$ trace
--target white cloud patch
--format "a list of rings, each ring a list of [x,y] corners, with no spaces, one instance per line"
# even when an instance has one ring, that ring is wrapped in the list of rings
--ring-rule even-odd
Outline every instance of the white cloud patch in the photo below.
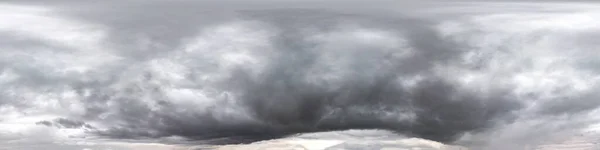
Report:
[[[443,67],[443,74],[457,78],[470,89],[479,90],[497,87],[507,87],[512,88],[512,95],[526,103],[526,107],[518,114],[523,117],[519,119],[515,123],[492,130],[494,139],[498,143],[493,143],[487,148],[504,149],[523,148],[527,146],[534,146],[545,139],[541,134],[548,132],[568,132],[580,132],[572,130],[573,126],[585,120],[595,120],[591,110],[597,109],[596,94],[599,89],[598,85],[600,77],[595,70],[582,66],[581,62],[594,60],[597,55],[588,51],[595,51],[588,45],[582,46],[577,42],[586,36],[585,32],[593,32],[598,30],[597,21],[593,19],[599,16],[600,12],[585,9],[572,12],[556,12],[550,13],[542,12],[508,13],[474,15],[454,21],[449,21],[442,23],[438,27],[444,37],[459,42],[467,44],[467,48],[462,60],[458,65],[466,68],[454,70]],[[537,113],[550,113],[557,116],[539,117]],[[511,148],[508,143],[513,143]]]

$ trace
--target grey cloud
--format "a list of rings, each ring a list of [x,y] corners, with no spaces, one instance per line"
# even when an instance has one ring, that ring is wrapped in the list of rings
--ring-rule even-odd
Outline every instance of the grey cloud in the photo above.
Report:
[[[493,99],[486,100],[466,91],[456,90],[454,85],[434,76],[427,76],[425,81],[419,82],[415,88],[404,88],[394,80],[402,80],[404,75],[428,74],[432,65],[446,61],[454,61],[452,55],[459,55],[460,50],[453,50],[452,44],[442,40],[430,29],[416,25],[408,19],[390,20],[374,20],[358,16],[345,16],[332,13],[304,10],[284,11],[250,12],[249,19],[258,18],[286,32],[275,37],[274,44],[279,54],[269,62],[267,70],[256,79],[248,72],[240,69],[230,73],[235,75],[223,81],[222,86],[232,91],[241,93],[235,106],[215,106],[206,110],[186,111],[178,113],[177,108],[161,95],[162,86],[144,83],[154,80],[150,72],[141,83],[134,83],[120,92],[107,89],[97,89],[88,100],[87,106],[92,114],[86,116],[95,117],[105,111],[117,111],[114,117],[125,122],[99,134],[120,138],[152,137],[171,136],[175,135],[204,140],[220,137],[226,137],[236,140],[246,141],[290,135],[295,133],[360,128],[377,128],[394,130],[402,133],[446,142],[451,141],[464,132],[483,129],[496,121],[508,119],[512,110],[519,108],[518,102],[500,94]],[[349,53],[349,61],[360,64],[362,59],[372,61],[365,63],[366,67],[387,67],[376,72],[363,72],[358,67],[355,74],[345,77],[340,89],[329,90],[326,86],[312,85],[303,80],[310,76],[306,71],[325,62],[315,60],[324,49],[311,50],[315,46],[310,46],[302,30],[316,28],[322,32],[330,32],[337,29],[338,22],[350,22],[378,28],[396,30],[387,23],[391,22],[406,26],[404,30],[412,37],[409,41],[410,47],[418,49],[411,57],[406,59],[386,58],[388,54],[376,52],[360,56]],[[250,115],[251,119],[244,118],[218,119],[220,107],[232,107]],[[147,94],[153,95],[152,99],[158,103],[162,110],[156,111],[151,110],[146,103],[136,99]],[[390,119],[405,115],[415,115],[416,120],[402,120]],[[107,108],[101,104],[109,101],[120,104],[112,108]],[[299,16],[292,21],[282,20],[286,16]],[[320,17],[332,16],[340,21],[327,20]],[[126,97],[109,98],[112,95],[122,95]],[[304,26],[302,22],[314,22]],[[376,50],[381,47],[369,47]],[[87,88],[103,88],[97,86]],[[102,102],[98,106],[96,101]]]
[[[559,99],[555,101],[540,104],[539,113],[543,114],[558,115],[577,115],[588,112],[588,111],[592,111],[597,108],[600,104],[597,99],[598,97],[597,93],[588,93],[586,94],[580,95],[573,97],[566,97]]]
[[[41,125],[52,127],[63,128],[79,128],[96,129],[90,125],[85,123],[85,122],[75,120],[71,120],[63,118],[58,118],[51,121],[41,121],[36,123],[36,124]]]
[[[464,24],[466,34],[444,35],[437,26],[449,20],[468,20],[457,14],[434,16],[420,15],[407,1],[406,9],[396,13],[387,7],[378,10],[371,8],[362,10],[352,7],[364,2],[327,9],[315,4],[290,8],[291,2],[282,2],[274,6],[259,5],[241,6],[242,2],[231,2],[234,6],[227,5],[227,9],[217,10],[212,6],[225,6],[226,2],[204,5],[200,2],[129,1],[123,2],[111,1],[90,3],[86,2],[71,3],[64,1],[47,6],[56,10],[51,14],[105,27],[108,39],[101,42],[104,51],[121,59],[98,65],[84,73],[60,74],[8,60],[0,60],[0,76],[3,70],[13,69],[20,78],[10,83],[0,82],[0,89],[7,91],[24,87],[48,97],[73,92],[70,98],[76,101],[59,100],[66,105],[80,101],[82,110],[54,120],[41,121],[36,124],[64,128],[90,128],[89,133],[106,138],[123,139],[156,139],[177,136],[202,144],[244,143],[311,132],[352,129],[385,129],[400,134],[451,143],[465,135],[501,131],[501,127],[518,125],[528,118],[553,118],[563,114],[584,116],[600,106],[596,101],[597,86],[575,97],[555,97],[539,100],[544,92],[560,94],[572,88],[567,84],[567,90],[536,91],[525,97],[515,92],[519,85],[503,84],[511,81],[504,76],[516,76],[509,71],[532,69],[528,68],[500,68],[497,80],[492,79],[475,90],[468,87],[478,83],[462,83],[463,78],[470,72],[493,72],[501,57],[486,50],[501,50],[507,46],[477,48],[478,44],[488,46],[483,38],[476,41],[460,41],[481,34],[490,34],[470,22]],[[9,38],[1,48],[15,47],[29,51],[31,45],[46,47],[49,51],[72,54],[68,46],[53,45],[28,39],[20,41],[11,35],[0,33]],[[0,92],[0,104],[16,105],[23,102],[23,107],[34,107],[27,101],[8,100],[15,96]],[[465,63],[465,57],[471,53],[478,53],[478,63]],[[512,51],[504,51],[507,58],[520,56]],[[531,100],[540,102],[530,111]],[[428,10],[442,6],[417,6]],[[578,71],[586,68],[577,66],[569,66]],[[574,121],[574,128],[582,127]],[[547,130],[560,130],[549,126]],[[590,41],[580,41],[591,46]],[[509,39],[507,45],[515,43]]]

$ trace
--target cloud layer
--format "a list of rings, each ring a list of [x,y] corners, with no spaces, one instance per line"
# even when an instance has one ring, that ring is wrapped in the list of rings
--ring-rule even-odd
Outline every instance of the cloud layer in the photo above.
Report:
[[[478,3],[474,4],[433,2],[420,4],[401,2],[395,4],[406,4],[406,9],[398,10],[383,6],[392,2],[373,3],[382,9],[356,9],[357,2],[325,9],[318,4],[303,3],[294,8],[289,7],[293,2],[276,3],[272,6],[229,6],[221,10],[213,10],[209,6],[226,6],[219,3],[186,2],[168,3],[157,1],[98,2],[92,9],[77,3],[59,2],[43,7],[33,1],[26,4],[0,4],[0,49],[0,140],[0,145],[19,143],[68,143],[76,139],[162,140],[166,143],[220,144],[249,142],[293,135],[299,133],[353,129],[386,129],[400,134],[443,142],[478,143],[477,139],[495,138],[483,141],[483,148],[491,149],[514,148],[533,143],[548,131],[567,134],[596,122],[600,103],[597,99],[600,81],[598,44],[593,39],[599,36],[599,13],[594,6],[573,4],[568,5],[520,3]],[[35,138],[43,130],[45,139]],[[163,9],[155,12],[151,8]]]

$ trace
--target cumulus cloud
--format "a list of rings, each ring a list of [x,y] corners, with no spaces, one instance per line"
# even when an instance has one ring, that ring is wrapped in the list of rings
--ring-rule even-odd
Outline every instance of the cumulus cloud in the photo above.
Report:
[[[483,142],[474,146],[481,149],[522,148],[544,140],[540,134],[550,132],[569,134],[596,122],[599,104],[597,99],[599,77],[597,45],[590,37],[597,37],[598,21],[594,20],[600,13],[590,6],[519,3],[481,3],[473,4],[432,2],[420,5],[421,10],[408,9],[399,11],[383,5],[395,3],[380,0],[381,9],[345,7],[338,6],[328,9],[303,3],[301,8],[289,8],[290,1],[268,7],[232,6],[222,10],[214,10],[200,4],[221,6],[225,4],[181,1],[167,5],[161,1],[98,2],[97,7],[83,10],[71,8],[86,2],[74,3],[59,2],[44,7],[34,1],[28,3],[0,5],[0,37],[7,40],[0,41],[0,132],[0,137],[18,141],[43,142],[78,140],[144,140],[167,143],[203,144],[243,143],[289,136],[301,133],[354,129],[385,129],[401,135],[459,144]],[[495,9],[466,12],[456,9],[474,6]],[[50,140],[30,139],[38,133],[33,131],[42,131]],[[147,11],[160,6],[163,11]],[[397,2],[411,7],[415,3]],[[193,9],[189,6],[197,6],[204,9]],[[507,147],[507,143],[513,143],[515,147]]]

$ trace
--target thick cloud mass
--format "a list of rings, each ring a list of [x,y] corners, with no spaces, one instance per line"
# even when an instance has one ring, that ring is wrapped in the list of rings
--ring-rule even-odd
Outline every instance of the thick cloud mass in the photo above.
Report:
[[[74,138],[129,139],[159,139],[176,137],[178,143],[186,140],[201,144],[241,143],[289,136],[299,133],[353,129],[386,129],[399,134],[444,142],[475,142],[493,137],[495,141],[487,141],[485,148],[511,148],[535,142],[532,137],[540,137],[540,133],[554,132],[560,133],[583,128],[596,122],[600,103],[598,99],[600,77],[599,44],[594,39],[600,38],[599,6],[568,3],[457,3],[437,2],[419,3],[379,1],[368,7],[356,8],[368,3],[355,1],[342,5],[338,1],[301,3],[293,1],[251,3],[230,1],[219,3],[180,1],[167,3],[163,1],[83,2],[72,3],[59,1],[43,6],[38,1],[0,4],[0,84],[0,139],[7,137],[8,141],[48,142],[26,137],[43,128],[55,128],[46,135],[62,140]]]

